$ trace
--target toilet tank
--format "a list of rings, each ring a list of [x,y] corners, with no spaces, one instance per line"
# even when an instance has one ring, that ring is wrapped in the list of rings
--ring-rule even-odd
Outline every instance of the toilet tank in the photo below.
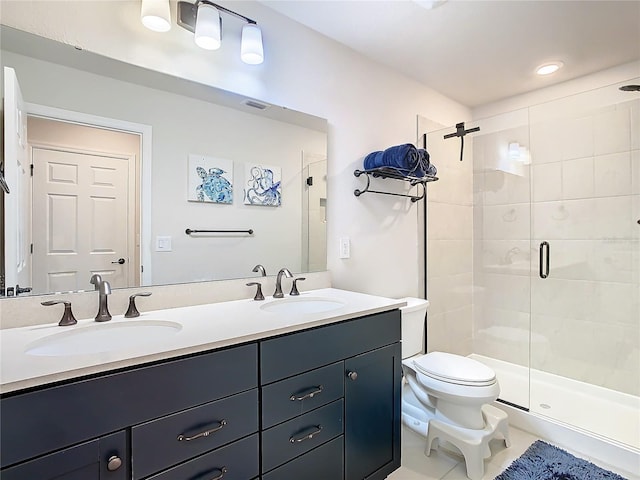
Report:
[[[399,300],[407,302],[406,306],[400,308],[401,314],[402,359],[424,352],[425,317],[429,304],[428,300],[416,298],[408,297]]]

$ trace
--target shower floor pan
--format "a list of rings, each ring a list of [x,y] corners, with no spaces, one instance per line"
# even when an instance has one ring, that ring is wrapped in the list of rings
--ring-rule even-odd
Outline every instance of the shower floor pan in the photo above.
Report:
[[[631,395],[537,370],[531,370],[527,368],[481,355],[472,354],[471,357],[487,365],[496,372],[501,388],[500,398],[510,403],[527,408],[532,412],[609,439],[640,451],[640,397]],[[531,378],[531,389],[529,389],[529,374]]]

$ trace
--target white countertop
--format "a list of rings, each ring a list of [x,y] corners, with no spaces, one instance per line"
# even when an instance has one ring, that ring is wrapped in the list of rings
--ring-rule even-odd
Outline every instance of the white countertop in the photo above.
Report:
[[[122,316],[115,316],[108,322],[98,324],[92,319],[79,320],[77,325],[61,327],[56,323],[0,330],[0,394],[77,377],[228,346],[390,310],[406,305],[405,301],[329,288],[303,292],[297,299],[311,299],[334,300],[344,305],[329,311],[314,313],[271,312],[264,310],[264,306],[280,300],[269,297],[264,301],[242,300],[146,312],[134,319],[127,319]],[[87,353],[78,350],[52,355],[42,352],[36,355],[27,352],[53,335],[64,336],[72,335],[81,329],[111,329],[115,332],[118,324],[125,323],[132,326],[137,322],[173,325],[175,333],[155,340],[140,337],[139,330],[131,329],[138,337],[131,340],[131,345],[120,348],[106,351]],[[120,334],[128,331],[121,329]]]

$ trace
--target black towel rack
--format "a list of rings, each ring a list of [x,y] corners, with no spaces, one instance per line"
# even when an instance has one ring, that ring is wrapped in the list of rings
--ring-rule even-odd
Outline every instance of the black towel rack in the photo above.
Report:
[[[410,198],[412,202],[416,202],[424,198],[426,194],[426,183],[437,181],[438,177],[430,175],[425,175],[424,177],[420,177],[405,175],[398,170],[391,167],[381,167],[373,169],[361,170],[357,169],[353,172],[355,177],[359,177],[364,174],[367,179],[367,183],[364,189],[355,189],[354,194],[357,198],[364,193],[372,193]],[[408,182],[412,187],[422,185],[422,192],[417,195],[405,194],[374,190],[370,189],[370,181],[371,177],[384,179],[388,178]]]
[[[213,230],[198,230],[187,228],[185,231],[186,234],[189,235],[196,233],[245,233],[251,235],[254,233],[253,229],[241,230],[227,230],[223,229]]]

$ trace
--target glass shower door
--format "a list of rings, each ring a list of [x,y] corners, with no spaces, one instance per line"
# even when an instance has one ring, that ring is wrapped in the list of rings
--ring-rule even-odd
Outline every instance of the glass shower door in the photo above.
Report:
[[[427,346],[429,351],[440,350],[469,356],[489,366],[496,372],[501,387],[500,400],[525,408],[529,407],[530,275],[531,265],[530,200],[530,169],[528,109],[516,111],[464,124],[466,129],[480,127],[479,131],[464,136],[464,159],[459,162],[461,143],[459,138],[443,138],[456,130],[455,125],[444,128],[426,120],[418,121],[418,132],[428,132],[427,148],[438,171],[439,181],[429,185],[427,198],[428,210],[427,273],[428,297],[431,303],[428,314]]]
[[[640,449],[640,302],[640,223],[640,102],[640,93],[620,91],[617,84],[529,108],[530,122],[532,173],[532,253],[535,264],[531,277],[531,411]],[[638,79],[627,83],[640,83]]]
[[[474,290],[473,357],[493,368],[497,375],[501,387],[500,400],[525,408],[529,408],[530,316],[530,274],[532,265],[530,221],[530,159],[528,113],[527,108],[477,121],[480,131],[473,134],[474,238]]]

